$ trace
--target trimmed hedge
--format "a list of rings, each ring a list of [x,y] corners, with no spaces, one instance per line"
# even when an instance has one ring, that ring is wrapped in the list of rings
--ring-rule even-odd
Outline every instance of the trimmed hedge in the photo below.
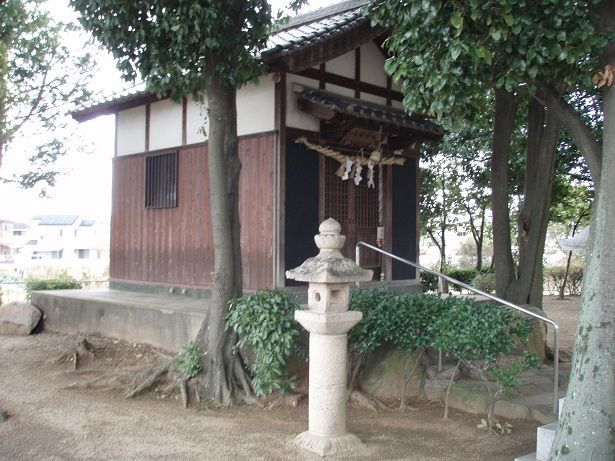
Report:
[[[53,290],[74,289],[80,289],[83,287],[82,282],[69,275],[64,274],[56,277],[48,278],[28,278],[25,283],[26,299],[29,303],[31,300],[31,293],[34,291]]]

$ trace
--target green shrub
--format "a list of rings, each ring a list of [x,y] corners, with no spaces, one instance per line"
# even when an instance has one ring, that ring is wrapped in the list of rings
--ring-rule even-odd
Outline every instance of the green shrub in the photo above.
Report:
[[[52,290],[75,289],[82,289],[82,282],[68,275],[64,274],[56,277],[48,278],[28,278],[25,283],[26,299],[29,303],[31,300],[31,294],[33,291]]]
[[[425,271],[420,271],[420,281],[423,287],[423,290],[427,292],[438,292],[438,276],[432,274]]]
[[[199,374],[202,369],[202,353],[194,344],[190,343],[182,346],[181,351],[177,358],[176,365],[178,370],[188,377],[193,378]]]
[[[478,272],[473,268],[450,268],[445,271],[446,275],[467,284],[471,284],[473,279],[475,278]],[[459,289],[456,285],[454,289]]]
[[[562,265],[547,267],[544,271],[544,279],[546,291],[553,293],[560,294],[566,271],[566,266]],[[563,295],[580,295],[582,286],[583,274],[583,267],[578,265],[571,265],[566,282]]]
[[[256,395],[262,395],[270,393],[275,390],[284,391],[291,390],[294,377],[289,376],[286,367],[287,360],[294,353],[299,351],[298,339],[299,333],[298,325],[294,321],[294,311],[299,308],[297,300],[291,295],[281,290],[260,290],[254,293],[232,301],[226,319],[227,328],[231,327],[238,335],[237,347],[249,347],[255,354],[255,361],[248,365],[252,376],[252,384]]]
[[[496,281],[495,274],[490,272],[482,273],[475,276],[471,283],[471,285],[486,292],[491,293],[495,293],[496,289]]]

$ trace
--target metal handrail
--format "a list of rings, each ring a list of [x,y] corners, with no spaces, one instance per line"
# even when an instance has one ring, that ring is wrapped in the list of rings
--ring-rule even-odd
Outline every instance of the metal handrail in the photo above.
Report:
[[[440,280],[445,280],[503,305],[546,323],[553,327],[554,348],[554,367],[553,408],[553,414],[558,415],[559,365],[559,327],[557,323],[545,316],[540,315],[522,307],[472,286],[436,271],[426,268],[415,262],[402,258],[363,241],[360,241],[356,243],[355,252],[356,263],[360,265],[360,247],[363,246],[393,259],[439,277]]]

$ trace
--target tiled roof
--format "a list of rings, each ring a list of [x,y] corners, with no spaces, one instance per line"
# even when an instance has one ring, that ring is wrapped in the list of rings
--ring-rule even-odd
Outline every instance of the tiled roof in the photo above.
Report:
[[[261,56],[272,54],[286,54],[308,46],[316,42],[344,32],[348,29],[369,20],[361,14],[361,7],[368,3],[366,0],[350,0],[303,15],[298,16],[290,21],[268,40],[267,49],[261,52]]]
[[[368,0],[349,0],[337,4],[295,17],[279,29],[280,30],[269,38],[266,49],[261,52],[261,56],[284,55],[339,34],[369,20],[361,15],[361,7],[368,3]],[[103,115],[114,112],[116,106],[126,104],[130,107],[141,104],[146,99],[154,100],[158,98],[146,90],[144,83],[133,87],[114,94],[99,97],[75,108],[72,112],[74,118],[79,121],[85,121],[96,116]]]
[[[360,118],[412,129],[418,131],[425,133],[431,137],[438,139],[442,137],[444,131],[442,127],[426,119],[408,114],[401,110],[352,98],[347,97],[321,90],[311,88],[297,84],[293,84],[293,91],[300,97],[333,110],[336,112]]]

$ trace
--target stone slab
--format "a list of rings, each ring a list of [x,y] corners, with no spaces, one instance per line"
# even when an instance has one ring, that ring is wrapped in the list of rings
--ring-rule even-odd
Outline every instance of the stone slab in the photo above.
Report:
[[[515,461],[537,461],[536,454],[537,453],[532,453],[519,457],[515,458]]]
[[[152,294],[103,288],[88,290],[64,290],[33,292],[32,303],[44,313],[44,330],[73,334],[98,334],[134,342],[143,343],[175,352],[180,350],[181,346],[194,340],[210,304],[205,300],[175,295]]]
[[[537,428],[536,459],[539,461],[545,461],[548,459],[549,455],[555,436],[557,426],[557,422],[553,422]]]

